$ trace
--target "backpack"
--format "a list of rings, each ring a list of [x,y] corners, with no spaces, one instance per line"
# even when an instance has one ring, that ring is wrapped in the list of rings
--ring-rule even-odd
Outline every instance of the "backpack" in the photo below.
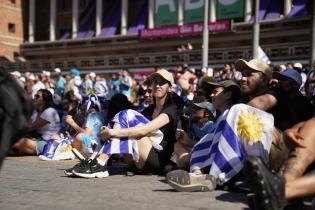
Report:
[[[2,162],[8,151],[13,144],[26,133],[27,125],[31,116],[32,112],[32,104],[30,98],[25,91],[12,77],[5,69],[0,67],[0,167],[1,169]]]

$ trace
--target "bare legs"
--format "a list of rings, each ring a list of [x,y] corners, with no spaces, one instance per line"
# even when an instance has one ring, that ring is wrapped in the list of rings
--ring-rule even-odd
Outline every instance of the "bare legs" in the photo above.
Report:
[[[77,135],[76,134],[74,141],[72,143],[73,148],[75,148],[80,151],[82,150],[83,146],[82,144],[83,142],[82,134],[81,133]]]
[[[34,141],[30,139],[26,138],[22,138],[16,143],[12,146],[12,150],[17,152],[17,154],[34,155],[36,155],[36,141]]]
[[[184,147],[186,146],[179,142],[176,142],[174,146],[174,151],[177,156],[177,160],[176,163],[178,168],[180,169],[187,170],[189,168],[190,154],[191,148]]]
[[[139,160],[138,161],[134,161],[135,164],[138,169],[142,169],[144,166],[151,150],[152,148],[152,144],[149,138],[147,137],[143,137],[137,141],[138,145],[139,156]],[[107,163],[107,162],[109,158],[111,156],[103,153],[97,158],[103,162]]]

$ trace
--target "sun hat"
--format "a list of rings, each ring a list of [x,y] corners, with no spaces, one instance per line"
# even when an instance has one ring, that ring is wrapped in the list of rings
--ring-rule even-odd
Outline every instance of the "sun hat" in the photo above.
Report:
[[[158,76],[160,76],[164,78],[166,80],[172,85],[174,85],[174,78],[172,74],[173,73],[171,73],[165,69],[161,69],[159,70],[154,73],[150,75],[148,79],[150,79],[152,81]]]
[[[235,66],[236,70],[240,71],[241,72],[244,70],[248,69],[252,69],[253,70],[262,72],[263,74],[267,76],[268,79],[271,79],[272,77],[272,71],[270,67],[267,63],[257,59],[253,59],[248,62],[243,59],[240,59],[235,62]]]

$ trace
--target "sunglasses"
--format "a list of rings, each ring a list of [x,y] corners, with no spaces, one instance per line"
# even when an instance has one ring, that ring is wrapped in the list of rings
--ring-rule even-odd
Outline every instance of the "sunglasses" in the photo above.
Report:
[[[34,98],[37,99],[41,98],[40,97],[40,95],[36,94],[35,94]]]
[[[147,93],[151,94],[153,90],[151,89],[147,89],[146,88],[145,93]]]

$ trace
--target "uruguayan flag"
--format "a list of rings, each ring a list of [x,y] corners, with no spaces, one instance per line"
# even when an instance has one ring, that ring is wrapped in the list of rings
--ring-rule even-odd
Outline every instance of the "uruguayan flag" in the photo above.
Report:
[[[217,178],[221,178],[222,184],[230,179],[243,169],[244,156],[248,155],[259,156],[267,163],[272,140],[273,125],[274,121],[272,115],[260,110],[244,104],[238,104],[223,113],[216,122],[217,128],[205,136],[196,144],[192,150],[192,154],[190,162],[190,170],[201,169],[210,166],[210,174]]]
[[[260,46],[258,46],[258,59],[267,63],[270,64],[271,62],[269,58],[265,52],[264,52]]]
[[[47,161],[52,160],[60,160],[75,159],[75,157],[73,153],[72,152],[72,147],[73,137],[70,136],[68,137],[63,138],[58,142],[54,140],[49,140],[47,144],[45,146],[44,150],[40,156],[39,154],[39,159]],[[55,147],[53,142],[58,143]]]
[[[111,138],[104,146],[103,153],[108,154],[131,154],[134,160],[138,160],[139,158],[138,146],[137,142],[138,138],[128,137],[122,137],[120,138]],[[141,126],[150,122],[147,118],[140,113],[134,110],[129,109],[118,112],[114,117],[109,123],[109,127],[114,129],[127,128],[136,127]],[[159,130],[157,130],[146,136],[151,140],[153,147],[159,150],[163,149],[160,144],[163,138],[163,133]]]

